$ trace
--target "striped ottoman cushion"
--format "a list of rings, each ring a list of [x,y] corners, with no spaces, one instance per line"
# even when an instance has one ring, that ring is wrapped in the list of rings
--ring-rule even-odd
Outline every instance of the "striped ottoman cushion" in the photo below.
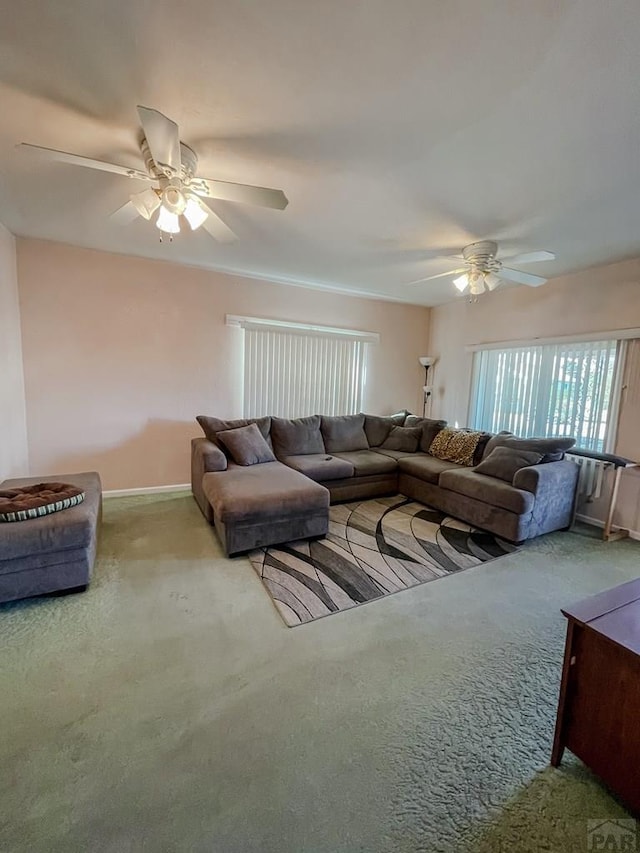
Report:
[[[84,500],[85,494],[81,489],[74,485],[52,482],[54,483],[42,483],[21,487],[0,490],[0,522],[10,522],[23,521],[40,517],[77,505]]]

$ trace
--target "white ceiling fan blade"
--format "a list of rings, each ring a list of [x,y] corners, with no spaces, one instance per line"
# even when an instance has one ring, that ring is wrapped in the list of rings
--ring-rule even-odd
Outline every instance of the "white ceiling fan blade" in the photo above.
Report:
[[[214,211],[207,205],[201,201],[202,208],[206,208],[207,218],[202,224],[205,229],[213,238],[222,243],[229,243],[237,241],[238,237]]]
[[[504,260],[509,260],[509,262],[516,264],[526,264],[538,262],[554,260],[556,256],[552,252],[541,250],[541,251],[519,254],[515,256],[509,256]]]
[[[130,200],[111,214],[109,218],[114,222],[120,225],[127,225],[134,221],[139,216],[138,212],[132,202]]]
[[[498,274],[500,278],[509,280],[520,284],[524,284],[529,286],[536,287],[544,284],[547,280],[546,278],[519,271],[504,267],[502,267]]]
[[[169,176],[180,175],[181,169],[181,158],[179,132],[178,125],[158,111],[147,107],[138,106],[137,110],[151,155],[157,166]]]
[[[467,267],[463,267],[465,268],[461,268],[430,276],[417,280],[412,281],[407,283],[406,282],[407,286],[421,283],[427,281],[445,277],[450,277],[459,273],[467,272]]]
[[[229,182],[207,179],[197,179],[194,183],[193,188],[198,194],[206,197],[261,206],[274,209],[283,210],[288,206],[288,199],[282,190]]]
[[[147,181],[151,180],[150,176],[146,173],[139,170],[130,168],[69,153],[34,145],[27,143],[21,143],[16,147],[27,150],[45,157],[46,159],[117,174],[123,176],[137,179]]]

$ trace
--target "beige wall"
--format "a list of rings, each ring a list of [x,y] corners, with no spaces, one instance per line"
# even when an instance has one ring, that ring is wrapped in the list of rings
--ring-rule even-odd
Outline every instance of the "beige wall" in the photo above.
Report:
[[[16,269],[16,249],[14,236],[0,224],[0,480],[27,474],[27,445],[20,318]]]
[[[189,482],[189,438],[201,433],[193,418],[202,412],[229,418],[242,415],[239,369],[242,331],[224,324],[227,313],[356,328],[380,332],[381,344],[371,346],[365,404],[366,411],[385,413],[404,407],[419,411],[423,373],[416,359],[427,352],[429,309],[274,284],[162,262],[134,258],[29,239],[18,240],[18,261],[31,473],[40,475],[94,469],[101,471],[106,490]]]
[[[465,352],[465,345],[589,333],[640,327],[640,258],[553,279],[540,288],[518,287],[483,295],[476,304],[463,299],[432,309],[430,348],[439,358],[434,375],[433,413],[464,425],[467,420],[472,361],[472,354]],[[626,375],[627,387],[624,391],[620,419],[618,452],[640,461],[640,368],[633,359],[640,359],[635,347],[630,347],[631,356]],[[633,470],[623,475],[617,522],[636,531],[640,530],[640,475]],[[602,517],[603,510],[602,505],[582,508],[589,516]]]

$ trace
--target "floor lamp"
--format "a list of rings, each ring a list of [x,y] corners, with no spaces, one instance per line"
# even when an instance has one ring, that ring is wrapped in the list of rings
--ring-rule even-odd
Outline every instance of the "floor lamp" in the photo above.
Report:
[[[425,368],[425,383],[423,387],[423,417],[427,417],[427,409],[430,413],[431,407],[431,399],[433,387],[429,383],[429,368],[433,366],[437,360],[436,357],[424,356],[419,358],[419,364]]]

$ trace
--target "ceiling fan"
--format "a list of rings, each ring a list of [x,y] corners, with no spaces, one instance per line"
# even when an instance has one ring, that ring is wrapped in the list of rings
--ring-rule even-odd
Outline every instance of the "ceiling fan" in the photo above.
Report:
[[[498,243],[487,240],[473,243],[464,248],[461,253],[449,257],[464,261],[464,266],[449,271],[410,282],[411,285],[444,277],[459,276],[452,281],[461,293],[468,289],[471,299],[476,300],[478,296],[487,290],[492,291],[506,280],[533,287],[540,286],[546,282],[547,278],[503,266],[503,261],[497,259]],[[555,255],[548,251],[535,251],[510,257],[503,259],[515,264],[526,264],[556,259]]]
[[[122,224],[130,224],[138,215],[149,221],[158,212],[155,223],[161,234],[169,234],[170,239],[179,231],[182,217],[194,231],[201,226],[219,242],[232,242],[238,238],[217,213],[216,214],[202,198],[220,199],[283,210],[289,201],[281,190],[202,178],[197,176],[198,159],[196,153],[180,140],[178,125],[158,111],[138,105],[137,109],[144,135],[140,145],[145,171],[135,169],[22,142],[18,147],[39,153],[51,160],[108,172],[152,184],[141,192],[132,194],[127,202],[111,215],[111,219]]]

